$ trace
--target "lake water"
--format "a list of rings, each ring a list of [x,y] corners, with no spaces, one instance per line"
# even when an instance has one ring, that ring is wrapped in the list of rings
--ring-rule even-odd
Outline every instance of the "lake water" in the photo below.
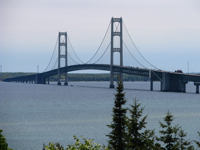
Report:
[[[109,133],[110,129],[106,125],[110,124],[112,120],[111,114],[114,103],[114,97],[115,89],[109,89],[109,82],[70,82],[69,84],[74,86],[59,86],[54,83],[50,85],[31,84],[19,83],[10,83],[0,82],[0,129],[3,129],[3,134],[6,138],[10,148],[17,150],[30,150],[28,149],[37,150],[42,149],[43,143],[47,144],[50,142],[58,142],[65,146],[74,143],[73,135],[77,135],[79,137],[82,135],[87,138],[94,139],[95,142],[107,145],[107,139],[105,135]],[[175,118],[174,124],[178,124],[188,133],[186,138],[193,140],[200,140],[196,131],[200,131],[200,94],[195,94],[195,87],[192,83],[188,83],[186,89],[187,93],[160,92],[160,82],[154,82],[154,91],[149,91],[150,86],[149,82],[125,82],[124,87],[126,94],[127,102],[126,106],[128,107],[132,103],[132,99],[136,97],[142,105],[140,106],[145,106],[143,116],[148,114],[147,125],[147,129],[156,129],[156,135],[160,135],[159,132],[160,129],[158,121],[163,121],[164,114],[169,110]]]

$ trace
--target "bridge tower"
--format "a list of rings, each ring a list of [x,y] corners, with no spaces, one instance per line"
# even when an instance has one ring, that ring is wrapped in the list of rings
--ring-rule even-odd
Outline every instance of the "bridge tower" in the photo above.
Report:
[[[122,29],[122,18],[112,18],[111,21],[111,53],[110,58],[111,56],[110,61],[110,88],[114,88],[114,77],[113,66],[113,62],[114,52],[119,52],[120,54],[120,66],[123,66],[123,36],[122,32],[123,34]],[[114,36],[119,36],[120,40],[120,46],[118,47],[114,47]],[[114,31],[114,28],[113,27],[115,22],[118,22],[120,26],[120,31]],[[120,73],[120,81],[123,82],[123,73]]]
[[[60,79],[61,75],[60,70],[60,62],[61,58],[64,58],[65,60],[65,67],[68,66],[67,61],[67,32],[59,32],[58,39],[58,80],[57,84],[60,85],[61,85]],[[64,85],[68,85],[68,79],[67,77],[68,75],[66,71],[65,76],[65,81]],[[64,47],[64,55],[61,51],[61,47]],[[62,42],[61,40],[62,38]]]

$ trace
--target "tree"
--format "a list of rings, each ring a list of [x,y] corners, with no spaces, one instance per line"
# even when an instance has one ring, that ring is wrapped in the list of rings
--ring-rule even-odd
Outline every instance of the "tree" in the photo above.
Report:
[[[11,150],[13,149],[9,149],[8,146],[7,141],[6,143],[6,138],[1,134],[3,131],[4,130],[0,130],[0,150]]]
[[[122,107],[126,102],[125,95],[125,93],[123,93],[123,84],[119,81],[118,80],[116,89],[117,93],[115,94],[115,98],[112,117],[113,117],[112,123],[109,125],[107,125],[108,127],[112,129],[112,131],[107,135],[105,135],[109,138],[108,143],[110,148],[116,150],[124,150],[126,147],[125,135],[126,135],[125,131],[126,125],[126,113],[127,109]]]
[[[193,141],[197,144],[198,148],[200,148],[200,141],[195,141],[197,140]],[[200,132],[197,132],[199,135],[200,138]]]
[[[155,137],[154,134],[154,130],[144,130],[146,127],[147,122],[146,121],[147,115],[142,118],[141,119],[142,115],[144,108],[145,107],[140,108],[140,103],[137,102],[140,100],[134,99],[133,100],[134,105],[130,105],[131,107],[131,109],[128,108],[128,109],[130,113],[130,118],[127,118],[127,148],[130,149],[138,150],[145,149],[153,149],[154,145],[154,141]]]
[[[178,131],[180,132],[178,134],[179,138],[178,142],[179,148],[181,150],[192,149],[193,147],[192,145],[191,147],[191,142],[188,140],[186,140],[183,138],[187,136],[187,132],[186,134],[182,128]]]
[[[100,146],[102,145],[93,142],[93,140],[84,138],[85,137],[81,136],[84,141],[84,143],[80,142],[80,140],[75,136],[73,136],[75,140],[75,144],[73,145],[68,145],[66,149],[67,150],[107,150],[109,149],[104,146]],[[64,150],[64,147],[62,146],[58,143],[54,144],[53,141],[51,144],[50,142],[48,146],[45,146],[44,144],[43,149],[44,150]]]
[[[51,143],[48,144],[50,145],[45,146],[43,143],[43,149],[41,150],[64,150],[64,147],[62,146],[58,143],[54,144],[52,141]]]
[[[172,120],[173,122],[174,118],[168,110],[166,117],[165,115],[164,120],[165,124],[161,122],[159,122],[161,127],[164,129],[158,132],[160,132],[162,136],[159,136],[161,137],[157,139],[162,142],[163,142],[163,145],[164,143],[166,149],[169,150],[174,150],[178,149],[177,141],[178,141],[177,133],[178,133],[180,127],[177,126],[177,124],[174,128],[172,125]]]

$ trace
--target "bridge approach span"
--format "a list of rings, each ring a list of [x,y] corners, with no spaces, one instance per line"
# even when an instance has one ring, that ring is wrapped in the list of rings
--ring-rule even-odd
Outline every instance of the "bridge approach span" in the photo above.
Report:
[[[161,91],[168,91],[185,92],[186,89],[185,86],[188,82],[193,82],[196,87],[196,93],[199,93],[200,77],[200,75],[188,74],[181,73],[175,72],[169,72],[160,70],[156,70],[140,68],[131,67],[127,66],[123,66],[113,65],[113,72],[118,73],[124,73],[132,75],[144,76],[150,78],[150,90],[153,90],[153,81],[161,81]],[[58,73],[58,69],[57,69],[49,71],[33,75],[24,76],[9,78],[8,78],[3,81],[10,82],[33,82],[39,84],[46,84],[46,80],[48,80],[50,76],[57,75]],[[90,69],[93,70],[99,70],[110,71],[110,65],[108,64],[81,64],[79,65],[74,65],[60,68],[60,73],[73,72],[71,71],[86,70]]]

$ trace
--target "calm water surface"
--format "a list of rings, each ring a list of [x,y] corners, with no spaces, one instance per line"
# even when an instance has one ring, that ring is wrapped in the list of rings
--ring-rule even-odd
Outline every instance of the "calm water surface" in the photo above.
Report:
[[[3,135],[5,135],[10,148],[17,150],[31,149],[36,150],[42,149],[43,143],[47,144],[50,142],[59,142],[66,147],[69,144],[74,144],[73,135],[81,136],[82,135],[88,138],[95,139],[95,142],[107,145],[107,139],[105,135],[110,131],[106,125],[110,124],[112,119],[111,115],[114,102],[114,97],[115,89],[108,89],[109,83],[107,82],[70,82],[69,84],[74,86],[57,86],[54,82],[50,85],[25,84],[23,83],[8,83],[0,82],[0,129],[3,129]],[[156,82],[154,84],[154,92],[149,91],[150,86],[148,82],[124,82],[127,101],[126,107],[132,104],[132,99],[136,97],[139,101],[145,107],[143,115],[148,115],[148,120],[147,129],[156,129],[156,135],[159,135],[160,128],[158,122],[163,120],[163,118],[168,110],[174,115],[175,119],[174,124],[178,124],[188,133],[187,138],[193,140],[199,140],[197,131],[200,131],[200,94],[195,94],[195,86],[191,83],[187,84],[187,93],[160,92],[160,83]]]

